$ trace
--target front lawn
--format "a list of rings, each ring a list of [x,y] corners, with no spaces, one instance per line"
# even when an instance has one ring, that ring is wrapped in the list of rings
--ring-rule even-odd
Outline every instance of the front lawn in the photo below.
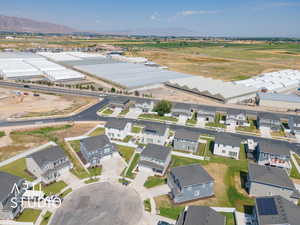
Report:
[[[75,152],[80,152],[80,141],[78,140],[72,140],[74,141],[69,141],[69,142],[71,146]]]
[[[206,126],[218,128],[226,128],[226,125],[224,124],[213,122],[210,122],[206,123]]]
[[[97,128],[92,132],[88,135],[90,136],[97,136],[101,135],[105,133],[105,128],[100,127],[98,128]]]
[[[91,178],[83,182],[86,184],[94,183],[99,181],[101,179],[97,178]]]
[[[138,163],[140,156],[140,154],[136,153],[125,175],[127,177],[131,179],[134,179],[135,177],[135,173],[134,175],[133,171],[136,167]]]
[[[293,161],[291,159],[290,163],[291,161],[292,168],[290,172],[290,177],[297,179],[300,179],[300,175]]]
[[[195,113],[193,113],[192,118],[187,120],[186,122],[188,126],[188,124],[192,125],[196,125],[197,121],[197,114]]]
[[[90,174],[91,177],[98,176],[100,176],[102,172],[102,166],[97,166],[99,167],[88,168],[88,170]]]
[[[17,218],[16,219],[17,222],[30,222],[35,223],[42,211],[43,210],[31,209],[26,209],[28,208],[24,209],[20,216]]]
[[[150,188],[161,185],[166,184],[167,180],[165,177],[155,176],[149,176],[144,184],[144,187],[149,188]]]
[[[144,199],[144,207],[145,211],[150,212],[151,212],[151,204],[150,199],[146,199],[145,201]]]
[[[48,211],[43,215],[43,219],[40,224],[41,225],[47,225],[49,222],[51,218],[52,214],[52,213]]]
[[[35,190],[40,190],[40,186],[41,186],[41,190],[48,196],[54,195],[60,193],[62,189],[63,190],[66,186],[67,188],[67,184],[63,181],[59,181],[48,185],[45,185],[41,184],[43,185],[38,184],[35,186]]]
[[[34,181],[32,180],[36,179],[27,172],[26,171],[26,162],[25,158],[24,158],[17,160],[0,168],[0,171],[6,172],[14,175],[17,176],[21,177],[29,181]]]
[[[121,145],[117,145],[117,148],[120,154],[125,160],[128,163],[135,151],[135,149],[131,147]]]
[[[168,121],[173,122],[177,122],[178,120],[177,118],[169,116],[160,116],[156,114],[141,114],[139,117],[139,119],[144,119],[155,120]]]
[[[131,130],[132,133],[136,133],[137,134],[141,132],[142,128],[137,126],[133,126]]]
[[[102,111],[101,112],[102,114],[107,115],[111,115],[114,111],[109,108],[107,108]]]
[[[127,136],[122,140],[123,142],[128,143],[133,137],[129,135]]]
[[[5,136],[5,132],[4,131],[0,131],[0,137],[1,137]]]
[[[69,188],[66,190],[62,193],[61,193],[59,197],[62,198],[66,197],[67,195],[73,191],[72,188]]]
[[[129,111],[129,108],[125,108],[127,109],[123,109],[120,113],[119,115],[122,116],[126,115]]]

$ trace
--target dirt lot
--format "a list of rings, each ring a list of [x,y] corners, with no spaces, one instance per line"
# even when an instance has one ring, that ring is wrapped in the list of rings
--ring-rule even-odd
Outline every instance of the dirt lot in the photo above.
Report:
[[[71,113],[72,111],[77,110],[87,104],[96,103],[96,100],[92,98],[73,96],[61,96],[57,95],[47,94],[40,93],[40,96],[33,96],[33,92],[26,92],[26,94],[18,92],[17,90],[10,89],[0,88],[0,120],[4,120],[8,118],[16,118],[42,116],[49,116],[63,114]]]
[[[1,128],[1,130],[6,132],[6,136],[0,138],[0,161],[4,160],[27,150],[31,148],[36,147],[49,141],[47,135],[50,135],[51,138],[55,136],[62,140],[63,138],[82,135],[90,130],[100,123],[76,123],[64,128],[65,124],[45,124],[42,126],[35,126],[29,127],[25,129],[20,127],[15,127]],[[43,127],[59,128],[60,129],[50,132],[37,133],[35,134],[31,131],[39,131]]]

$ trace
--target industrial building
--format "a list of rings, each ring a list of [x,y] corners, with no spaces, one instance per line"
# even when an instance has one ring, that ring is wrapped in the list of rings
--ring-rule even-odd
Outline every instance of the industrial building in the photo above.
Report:
[[[49,52],[38,52],[37,54],[45,57],[58,62],[63,61],[79,61],[88,58],[106,57],[104,55],[96,53],[92,53],[76,52],[61,52],[57,53]]]
[[[264,89],[271,92],[282,92],[298,87],[300,83],[300,71],[296,70],[286,69],[288,70],[283,70],[275,72],[266,73],[259,75],[259,76],[244,80],[233,82],[236,84],[242,84],[248,87],[252,87],[258,89],[256,90]]]
[[[182,78],[171,80],[165,83],[168,86],[193,93],[219,101],[226,103],[235,103],[243,101],[255,97],[257,89],[252,87],[248,87],[244,85],[240,84],[236,84],[229,82],[224,82],[220,80],[216,80],[199,76],[190,76],[186,78]]]
[[[300,97],[296,95],[287,94],[273,93],[258,93],[257,96],[257,101],[260,106],[270,107],[275,108],[273,107],[277,107],[281,109],[284,109],[289,110],[287,109],[293,110],[300,109]]]

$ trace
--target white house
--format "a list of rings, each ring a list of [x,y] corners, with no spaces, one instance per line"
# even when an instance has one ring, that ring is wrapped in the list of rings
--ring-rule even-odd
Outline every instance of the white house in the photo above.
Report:
[[[125,120],[118,119],[114,119],[109,121],[105,124],[105,134],[111,139],[117,139],[122,140],[131,132],[132,124],[128,122]]]
[[[240,147],[241,140],[229,134],[225,133],[221,133],[217,135],[215,139],[214,150],[214,154],[217,155],[231,158],[238,159],[239,159]]]
[[[142,133],[142,137],[141,142],[144,144],[151,144],[164,145],[166,142],[168,137],[168,133],[169,129],[166,126],[158,124],[147,124],[143,129]]]

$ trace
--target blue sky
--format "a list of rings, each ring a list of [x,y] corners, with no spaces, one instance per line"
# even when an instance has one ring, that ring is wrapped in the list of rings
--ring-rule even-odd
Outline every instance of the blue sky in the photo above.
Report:
[[[146,1],[141,0],[45,0],[0,0],[0,14],[5,15],[23,17],[44,21],[67,25],[81,30],[94,31],[112,31],[137,29],[150,30],[158,29],[163,30],[173,29],[178,30],[187,30],[191,31],[196,35],[244,36],[273,36],[300,37],[300,0],[217,0],[159,0]]]

